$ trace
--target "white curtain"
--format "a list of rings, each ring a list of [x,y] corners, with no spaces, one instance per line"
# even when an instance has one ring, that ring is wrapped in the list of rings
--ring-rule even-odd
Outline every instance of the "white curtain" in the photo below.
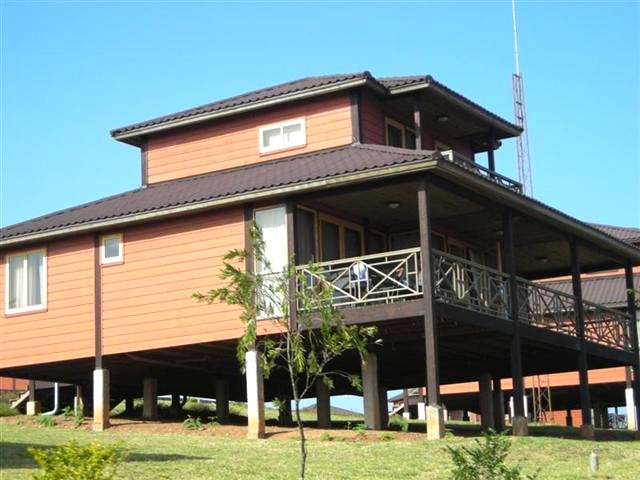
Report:
[[[18,256],[13,256],[9,258],[9,309],[26,307],[24,287],[24,256],[20,255]]]
[[[27,306],[42,305],[42,289],[44,273],[44,257],[42,252],[35,252],[28,255],[27,264],[28,262],[27,297]]]
[[[279,305],[282,299],[274,298],[266,292],[273,291],[277,284],[275,276],[285,269],[288,262],[286,223],[286,212],[284,207],[275,207],[270,209],[256,210],[255,215],[256,226],[260,229],[264,245],[264,255],[267,262],[257,262],[256,267],[256,273],[264,275],[263,280],[263,286],[265,290],[265,294],[260,296],[265,300],[264,307],[267,313],[265,317],[277,316],[282,314]]]

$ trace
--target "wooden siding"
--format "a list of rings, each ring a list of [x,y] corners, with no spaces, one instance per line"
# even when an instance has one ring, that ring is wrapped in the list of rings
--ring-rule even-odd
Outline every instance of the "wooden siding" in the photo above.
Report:
[[[154,136],[147,141],[147,171],[149,183],[153,183],[266,161],[291,155],[329,148],[352,143],[352,132],[349,94],[343,93],[272,109],[265,111],[217,121],[210,124]],[[262,126],[297,117],[306,117],[306,145],[267,154],[260,154],[258,129]]]
[[[0,294],[3,302],[2,315],[0,319],[0,367],[5,368],[15,366],[66,360],[76,358],[91,357],[94,353],[94,257],[92,236],[84,236],[58,241],[42,247],[47,247],[47,310],[20,314],[6,315],[5,291],[6,285],[5,274],[6,254],[15,252],[3,252],[0,264]]]
[[[244,213],[240,207],[153,224],[149,224],[124,230],[124,263],[102,267],[102,297],[103,351],[104,355],[235,338],[241,334],[243,326],[239,319],[240,309],[219,303],[211,305],[196,302],[191,296],[196,291],[204,292],[221,284],[218,277],[222,264],[222,257],[231,249],[244,247]]]

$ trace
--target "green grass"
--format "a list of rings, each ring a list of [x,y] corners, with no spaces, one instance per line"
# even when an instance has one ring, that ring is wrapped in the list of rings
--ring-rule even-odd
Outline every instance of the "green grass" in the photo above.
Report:
[[[28,479],[35,466],[26,450],[28,446],[48,447],[74,439],[82,443],[97,440],[107,443],[121,440],[131,453],[129,459],[121,468],[119,478],[140,480],[184,478],[195,479],[243,479],[247,478],[276,479],[296,478],[298,445],[294,439],[274,436],[266,440],[248,440],[214,435],[224,435],[224,430],[208,429],[206,434],[162,434],[119,432],[115,429],[100,434],[89,431],[39,427],[2,423],[0,427],[0,479]],[[473,443],[473,438],[449,436],[445,441],[403,440],[396,431],[392,440],[380,441],[378,432],[368,434],[373,441],[310,441],[308,479],[446,479],[452,465],[444,449],[445,445]],[[520,463],[528,474],[540,468],[540,479],[640,479],[640,441],[610,441],[598,443],[601,468],[598,477],[588,477],[587,470],[590,453],[595,444],[587,441],[542,437],[512,438],[513,445],[508,463]],[[345,431],[335,430],[334,435],[344,437]]]

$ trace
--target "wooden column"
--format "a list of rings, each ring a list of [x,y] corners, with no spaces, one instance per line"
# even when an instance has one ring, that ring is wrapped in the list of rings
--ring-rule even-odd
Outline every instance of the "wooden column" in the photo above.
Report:
[[[403,418],[408,419],[410,419],[409,396],[409,394],[408,389],[404,389],[403,392]]]
[[[424,315],[424,325],[426,360],[427,409],[426,414],[428,439],[439,439],[444,437],[444,410],[440,404],[440,392],[437,342],[438,338],[437,323],[433,301],[431,246],[430,208],[429,184],[427,177],[424,177],[418,186],[418,212],[419,218],[421,262],[423,289]]]
[[[510,317],[513,323],[513,333],[511,341],[510,353],[511,359],[511,368],[513,383],[513,411],[512,427],[514,435],[527,435],[528,431],[525,413],[524,398],[525,393],[522,369],[521,341],[519,327],[519,299],[517,293],[517,287],[514,242],[513,213],[510,209],[506,209],[504,215],[503,221],[504,241],[504,252],[503,259],[506,273],[509,275],[509,293]]]
[[[572,276],[573,294],[576,300],[575,312],[576,318],[576,329],[579,342],[578,362],[579,386],[582,420],[581,430],[584,437],[589,438],[593,438],[593,424],[591,412],[591,401],[589,389],[587,355],[584,334],[584,309],[581,284],[581,272],[579,260],[579,248],[576,239],[570,240],[570,255]]]
[[[215,395],[216,403],[216,416],[218,421],[222,423],[228,422],[229,418],[229,382],[227,378],[221,377],[216,380],[216,391]]]
[[[413,102],[414,110],[414,126],[415,136],[416,150],[422,150],[422,133],[421,120],[420,99],[420,95],[416,94],[414,97],[414,104]]]
[[[331,428],[331,418],[330,395],[330,391],[323,378],[318,378],[316,381],[316,401],[317,423],[317,427],[326,429]]]
[[[352,143],[363,143],[363,136],[362,121],[360,109],[361,101],[361,94],[360,90],[353,90],[350,95],[350,112],[351,116],[352,138]]]
[[[504,419],[505,415],[504,402],[504,396],[501,385],[501,379],[496,377],[497,378],[493,378],[493,400],[494,418],[495,430],[499,432],[503,430],[505,425]]]
[[[288,262],[293,263],[294,268],[297,263],[297,258],[295,252],[296,248],[295,235],[295,216],[296,206],[293,199],[288,199],[286,202],[286,220],[287,242]],[[297,286],[296,284],[295,269],[289,277],[288,287],[289,291],[289,322],[292,330],[297,327],[297,302],[296,298]]]
[[[635,408],[635,428],[640,431],[640,348],[638,332],[638,325],[635,289],[633,279],[633,269],[631,263],[625,267],[625,286],[627,293],[627,311],[630,318],[630,338],[634,354],[635,364],[631,366],[633,371],[630,379],[631,387],[633,391],[633,397]]]
[[[493,172],[495,171],[495,160],[494,151],[495,143],[495,139],[493,131],[491,131],[488,138],[489,146],[489,148],[487,152],[488,166],[489,170]]]
[[[495,429],[495,427],[493,397],[492,386],[492,378],[490,373],[482,373],[479,378],[480,413],[481,417],[481,428],[484,430]]]

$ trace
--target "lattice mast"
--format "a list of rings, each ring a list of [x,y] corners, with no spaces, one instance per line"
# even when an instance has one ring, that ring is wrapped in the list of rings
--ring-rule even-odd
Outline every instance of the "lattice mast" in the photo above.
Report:
[[[523,76],[520,70],[515,1],[516,0],[512,0],[512,9],[516,71],[512,76],[515,123],[524,130],[516,141],[519,181],[523,185],[524,193],[528,196],[533,197],[533,193],[531,165],[528,136],[528,132],[525,101]]]

